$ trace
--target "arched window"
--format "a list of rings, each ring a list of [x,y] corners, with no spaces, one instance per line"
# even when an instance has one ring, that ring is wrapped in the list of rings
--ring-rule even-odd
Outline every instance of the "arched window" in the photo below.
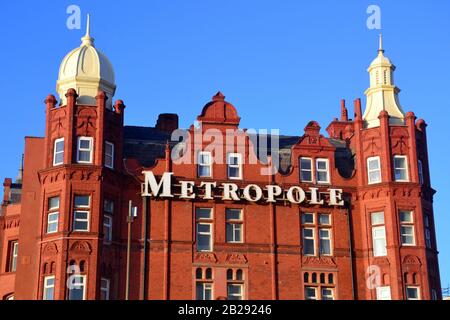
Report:
[[[207,268],[209,269],[206,269],[206,274],[205,272],[206,276],[205,274],[205,279],[212,279],[212,272],[211,268]]]
[[[227,280],[233,280],[233,271],[232,269],[228,269],[227,272]]]
[[[203,275],[202,277],[202,270],[201,268],[197,268],[196,271],[196,279],[202,279]]]
[[[325,284],[325,275],[326,274],[322,273],[320,275],[320,282],[321,284]]]
[[[86,271],[85,268],[85,261],[83,260],[81,261],[80,262],[80,266],[79,264],[80,272],[84,272]]]
[[[240,269],[239,268],[236,272],[236,280],[243,280],[243,271]]]
[[[328,274],[328,282],[329,284],[333,284],[334,282],[334,278],[333,274],[329,273],[331,274]]]
[[[304,273],[304,283],[309,283],[309,273],[305,272],[307,273]]]
[[[316,273],[312,273],[312,283],[317,283],[317,274]]]

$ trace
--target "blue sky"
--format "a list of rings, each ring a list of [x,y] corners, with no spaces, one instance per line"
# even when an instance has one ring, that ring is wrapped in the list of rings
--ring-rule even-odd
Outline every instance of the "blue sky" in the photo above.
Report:
[[[181,126],[186,127],[193,122],[205,103],[220,89],[236,107],[242,119],[240,126],[250,128],[280,128],[283,134],[301,135],[308,120],[317,120],[325,129],[333,117],[339,116],[339,99],[346,98],[349,106],[356,97],[364,98],[364,91],[368,86],[367,67],[376,54],[379,31],[366,29],[366,9],[371,4],[380,5],[386,54],[397,66],[395,82],[402,89],[400,100],[404,109],[413,111],[428,123],[428,139],[433,187],[438,191],[435,197],[435,212],[442,281],[444,288],[450,283],[450,220],[446,204],[450,190],[448,129],[450,117],[449,81],[450,67],[450,2],[446,0],[422,1],[365,1],[361,0],[335,1],[215,0],[101,1],[19,1],[0,2],[0,33],[3,45],[0,51],[0,106],[2,156],[0,177],[15,177],[23,148],[24,136],[42,136],[44,132],[44,99],[48,93],[54,93],[59,65],[65,54],[80,44],[80,38],[84,33],[84,22],[81,30],[68,30],[66,8],[72,4],[79,5],[83,15],[91,13],[91,34],[96,40],[96,46],[109,57],[115,68],[118,89],[115,98],[126,101],[126,124],[153,126],[160,112],[174,112],[180,115]]]

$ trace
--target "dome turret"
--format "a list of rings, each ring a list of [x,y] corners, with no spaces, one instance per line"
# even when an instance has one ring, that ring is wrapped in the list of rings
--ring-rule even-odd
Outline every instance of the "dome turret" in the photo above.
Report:
[[[95,98],[99,90],[105,91],[108,97],[106,105],[110,109],[112,105],[112,98],[116,90],[114,70],[111,63],[107,57],[99,50],[94,45],[94,40],[90,35],[90,18],[88,14],[87,20],[86,35],[81,38],[82,42],[80,46],[67,54],[60,65],[58,80],[56,89],[63,105],[67,102],[65,95],[68,89],[73,88],[77,91],[78,97],[77,104],[96,105]]]

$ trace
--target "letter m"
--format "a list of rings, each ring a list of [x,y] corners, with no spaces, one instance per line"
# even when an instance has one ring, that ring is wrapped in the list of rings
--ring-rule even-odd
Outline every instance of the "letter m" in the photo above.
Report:
[[[142,196],[165,197],[174,197],[171,193],[171,176],[174,174],[171,172],[165,172],[158,183],[152,171],[143,171],[144,176],[145,180],[143,188]],[[162,194],[160,192],[162,188]]]

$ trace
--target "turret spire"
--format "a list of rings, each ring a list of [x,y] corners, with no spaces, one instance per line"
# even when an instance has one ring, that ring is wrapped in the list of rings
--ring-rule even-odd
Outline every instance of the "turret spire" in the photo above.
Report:
[[[363,117],[365,124],[368,128],[379,126],[379,116],[381,111],[386,111],[390,117],[388,121],[392,124],[404,124],[404,113],[398,99],[398,94],[400,90],[395,86],[393,78],[395,67],[391,62],[384,54],[382,34],[379,35],[379,42],[378,55],[372,62],[368,69],[370,76],[370,87],[366,91],[367,102],[365,111]]]
[[[87,16],[86,32],[85,36],[81,38],[82,42],[83,45],[90,46],[94,46],[94,40],[90,35],[90,16],[88,13]]]
[[[382,35],[380,32],[379,39],[379,48],[378,52],[380,53],[384,53],[383,44],[383,40]]]

